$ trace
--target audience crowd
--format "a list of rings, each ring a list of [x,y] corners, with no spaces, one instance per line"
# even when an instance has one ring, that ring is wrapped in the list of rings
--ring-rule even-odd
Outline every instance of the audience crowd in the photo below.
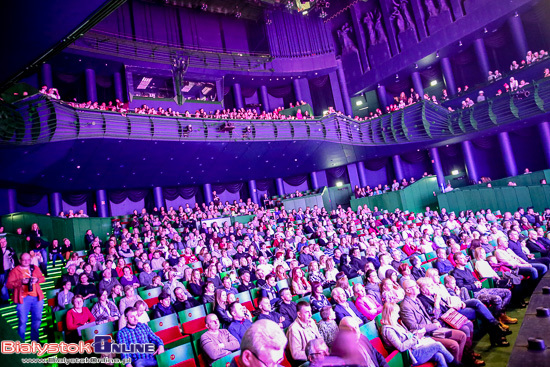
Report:
[[[325,357],[330,363],[387,366],[386,361],[365,335],[362,326],[379,320],[378,332],[387,350],[408,351],[414,364],[432,361],[438,366],[466,364],[474,366],[485,365],[473,348],[474,323],[479,319],[494,346],[508,347],[509,324],[518,322],[505,312],[512,307],[524,307],[531,292],[550,265],[550,240],[545,225],[550,218],[550,208],[539,214],[530,208],[500,214],[487,210],[452,213],[427,209],[424,213],[384,212],[375,207],[339,208],[330,212],[318,207],[287,211],[283,207],[269,210],[250,203],[238,203],[233,209],[256,215],[250,222],[207,226],[198,220],[217,217],[226,207],[217,202],[210,205],[135,212],[128,223],[113,222],[113,234],[102,240],[90,230],[85,235],[86,253],[74,253],[69,240],[52,239],[47,245],[37,224],[27,233],[30,249],[18,259],[5,237],[0,237],[3,258],[0,276],[2,301],[7,301],[10,289],[20,322],[19,332],[23,339],[29,311],[31,315],[31,340],[38,340],[44,295],[39,285],[45,281],[41,264],[49,259],[60,260],[65,269],[54,300],[54,311],[68,309],[64,322],[66,341],[79,341],[78,329],[89,324],[114,323],[121,343],[142,342],[153,343],[160,353],[164,352],[164,341],[147,326],[150,320],[190,310],[209,310],[204,320],[206,329],[199,341],[207,365],[240,349],[239,362],[245,365],[255,358],[260,337],[268,333],[280,343],[277,348],[292,366],[321,363]],[[132,365],[147,366],[155,364],[154,356],[126,352],[123,357],[132,359]],[[154,291],[155,298],[141,298],[149,291]],[[362,353],[348,347],[351,340]]]

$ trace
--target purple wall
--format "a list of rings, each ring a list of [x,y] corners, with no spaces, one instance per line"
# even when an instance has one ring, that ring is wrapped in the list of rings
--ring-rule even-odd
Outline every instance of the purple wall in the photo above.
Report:
[[[190,199],[185,199],[181,197],[178,197],[177,199],[170,201],[171,200],[166,200],[166,207],[168,208],[171,206],[173,206],[175,210],[178,210],[179,206],[181,206],[185,209],[185,204],[189,204],[190,207],[194,207],[194,205],[197,199],[194,197]]]
[[[368,170],[369,169],[365,169],[366,175],[367,184],[372,187],[376,185],[380,184],[384,185],[389,183],[388,177],[388,173],[389,174],[393,175],[393,173],[389,170],[387,165],[382,168],[376,171]]]
[[[515,157],[518,172],[523,172],[525,168],[529,168],[532,171],[547,169],[546,165],[543,148],[539,132],[536,126],[513,131],[509,133]]]
[[[287,183],[283,181],[284,189],[285,193],[288,194],[294,193],[296,190],[301,191],[305,191],[309,189],[308,185],[308,181],[306,180],[305,182],[298,186],[292,186]]]
[[[134,209],[138,209],[138,213],[144,206],[144,199],[137,202],[134,202],[127,198],[125,201],[119,204],[115,204],[110,201],[110,212],[111,216],[126,215],[132,213]]]
[[[218,195],[220,199],[224,204],[226,202],[224,201],[229,201],[231,203],[235,200],[238,202],[240,198],[240,192],[234,193],[228,192],[230,191],[225,190],[222,194],[218,193]]]
[[[72,206],[68,204],[64,201],[62,201],[62,209],[66,215],[69,211],[69,210],[73,210],[74,213],[76,213],[80,210],[83,210],[86,215],[87,213],[87,203],[83,203],[82,205],[78,206]]]
[[[44,197],[35,205],[31,207],[25,207],[18,203],[16,205],[16,211],[19,212],[28,212],[41,214],[45,214],[49,212],[48,200],[48,196],[44,194]]]

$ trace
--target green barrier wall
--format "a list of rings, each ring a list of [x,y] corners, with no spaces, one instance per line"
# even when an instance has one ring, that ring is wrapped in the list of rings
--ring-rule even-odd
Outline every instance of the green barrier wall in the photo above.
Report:
[[[482,188],[465,190],[457,190],[437,196],[440,208],[445,208],[449,211],[475,210],[486,209],[515,212],[519,206],[526,207],[533,206],[535,211],[541,211],[550,206],[550,186],[546,185],[535,185],[531,186],[527,186]]]
[[[420,180],[402,190],[390,192],[380,195],[357,199],[352,198],[350,201],[351,208],[356,211],[358,207],[366,204],[371,209],[376,206],[380,209],[385,209],[389,211],[393,211],[398,208],[402,210],[407,210],[413,212],[424,212],[427,206],[434,208],[437,206],[437,197],[433,194],[439,192],[436,176],[429,176]]]
[[[550,180],[550,170],[541,170],[543,171],[538,171],[527,174],[523,174],[519,175],[491,181],[492,187],[507,187],[509,182],[514,182],[518,186],[533,186],[540,185],[540,180],[545,179],[548,183]],[[482,184],[467,186],[460,190],[466,190],[479,189],[487,186],[487,182]]]
[[[282,200],[285,210],[290,211],[294,209],[297,210],[301,208],[304,210],[308,207],[313,208],[316,204],[319,208],[325,206],[326,210],[330,210],[330,202],[328,198],[329,195],[326,186],[320,194],[308,195],[308,196],[289,199]],[[329,203],[329,205],[327,208],[326,203]]]
[[[257,216],[255,215],[245,215],[241,216],[231,217],[231,223],[233,224],[236,222],[245,224],[252,220]]]
[[[340,187],[332,187],[328,188],[328,203],[325,203],[325,207],[327,211],[336,209],[340,205],[346,208],[349,204],[349,199],[352,193],[351,184],[347,184]]]
[[[37,223],[43,233],[43,237],[49,241],[55,238],[59,240],[67,237],[71,242],[75,250],[85,250],[84,239],[84,235],[88,229],[92,229],[92,232],[103,240],[107,237],[107,233],[111,233],[111,218],[76,218],[66,219],[31,213],[21,212],[5,215],[0,217],[2,225],[5,227],[5,231],[9,233],[15,233],[18,228],[22,228],[24,233],[28,232],[33,223]],[[13,237],[13,241],[24,251],[28,251],[28,243],[23,239],[24,243],[22,245],[17,238]],[[16,247],[10,241],[10,246]]]

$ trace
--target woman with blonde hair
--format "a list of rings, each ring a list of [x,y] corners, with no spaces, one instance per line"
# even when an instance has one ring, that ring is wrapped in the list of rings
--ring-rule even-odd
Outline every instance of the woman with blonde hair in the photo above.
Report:
[[[423,364],[429,361],[433,362],[436,367],[447,367],[449,363],[453,362],[454,358],[445,348],[441,343],[425,336],[426,328],[421,328],[412,333],[398,322],[399,318],[399,307],[393,303],[386,302],[383,307],[382,311],[381,326],[381,333],[384,343],[395,348],[401,352],[409,351],[412,361],[413,366]]]

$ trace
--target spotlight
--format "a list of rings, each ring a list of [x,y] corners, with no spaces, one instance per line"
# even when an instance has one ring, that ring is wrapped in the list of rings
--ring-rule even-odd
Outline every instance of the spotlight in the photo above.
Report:
[[[431,87],[432,86],[436,86],[438,82],[436,81],[438,80],[434,80],[430,82]]]
[[[343,185],[344,184],[340,181],[336,182],[336,184],[337,187],[342,187]]]
[[[459,46],[461,47],[463,45],[461,39],[459,42]]]
[[[362,100],[357,100],[356,102],[356,106],[361,106],[363,104]]]
[[[238,12],[235,13],[235,17],[237,18],[241,18],[242,14],[239,10]]]
[[[458,175],[459,174],[459,170],[452,170],[451,173],[453,175]]]
[[[440,57],[439,52],[438,50],[436,53],[436,58],[439,58]]]
[[[399,76],[396,72],[395,78],[396,76],[396,79],[399,79]]]
[[[287,10],[292,10],[293,6],[292,0],[291,2],[290,0],[288,1],[287,2],[285,6]]]
[[[486,27],[484,29],[484,33],[488,33],[488,31]]]
[[[327,13],[323,10],[321,10],[321,14],[320,12],[319,16],[322,20],[323,19],[327,17]]]
[[[418,65],[419,64],[415,63],[415,69],[418,69]]]
[[[514,17],[518,17],[519,15],[517,11],[516,12],[515,10]]]
[[[208,8],[208,4],[204,3],[202,3],[201,6],[201,10],[206,11]]]

